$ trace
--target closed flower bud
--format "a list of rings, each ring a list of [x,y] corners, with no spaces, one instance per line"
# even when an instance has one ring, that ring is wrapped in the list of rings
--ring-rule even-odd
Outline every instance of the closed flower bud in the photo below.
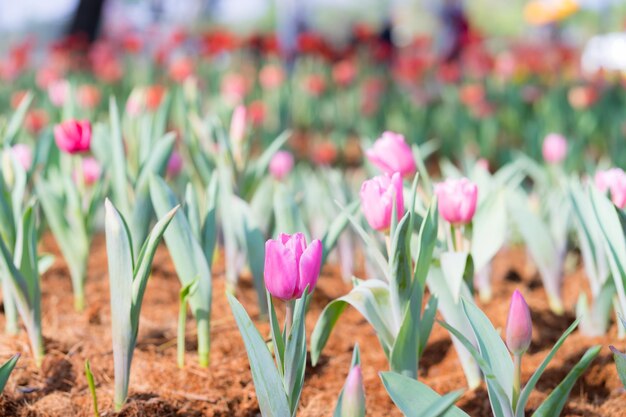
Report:
[[[391,175],[397,171],[404,177],[410,176],[414,174],[416,170],[416,166],[411,147],[406,143],[403,135],[393,132],[387,131],[375,142],[372,148],[366,151],[366,155],[370,162],[383,172]]]
[[[291,171],[294,165],[294,159],[291,153],[286,151],[279,151],[274,154],[271,160],[269,166],[269,171],[272,176],[279,181],[285,178]]]
[[[530,345],[532,337],[532,322],[529,309],[527,304],[520,292],[516,290],[512,297],[506,325],[506,343],[510,352],[515,355],[521,355],[527,350]]]
[[[183,161],[181,156],[179,152],[173,151],[169,159],[167,164],[166,171],[167,175],[171,178],[177,177],[182,170],[183,166]]]
[[[91,142],[92,131],[90,122],[87,120],[80,121],[74,120],[69,120],[59,124],[54,127],[54,132],[55,142],[61,151],[71,154],[81,153],[89,151]]]
[[[454,225],[466,224],[471,222],[475,212],[477,203],[478,190],[477,185],[466,178],[459,179],[449,179],[442,183],[436,185],[435,190],[438,200],[438,208],[441,215],[446,221]]]
[[[395,172],[392,176],[386,174],[364,181],[361,187],[360,196],[362,209],[366,219],[371,227],[376,230],[386,232],[390,229],[394,203],[396,207],[397,218],[400,219],[404,213],[404,208],[402,179],[399,173]]]
[[[623,209],[626,205],[626,174],[621,168],[613,168],[608,170],[595,172],[595,182],[596,186],[601,192],[605,193],[609,192],[612,201],[618,208]]]
[[[89,186],[94,184],[100,178],[102,171],[100,163],[96,159],[92,157],[87,157],[82,160],[82,170],[83,180],[85,184]]]
[[[267,290],[272,295],[286,301],[301,298],[307,286],[309,287],[309,293],[313,291],[319,276],[322,257],[322,245],[320,240],[313,240],[308,246],[305,237],[301,232],[290,235],[281,233],[277,239],[271,239],[266,242],[265,251],[264,279]]]
[[[567,153],[567,149],[568,147],[566,138],[561,135],[555,133],[551,133],[546,136],[543,143],[542,148],[542,152],[544,160],[549,163],[553,164],[557,164],[563,161]]]
[[[25,171],[29,171],[32,166],[33,160],[32,152],[29,146],[22,144],[17,144],[12,147],[10,151],[13,158],[22,166]]]
[[[364,391],[362,374],[360,365],[356,365],[350,370],[344,388],[341,407],[341,417],[365,417],[365,393]]]

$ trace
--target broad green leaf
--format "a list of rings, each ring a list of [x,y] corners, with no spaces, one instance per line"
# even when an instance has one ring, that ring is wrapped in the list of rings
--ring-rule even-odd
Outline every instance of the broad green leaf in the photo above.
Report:
[[[112,189],[115,204],[127,215],[131,210],[131,206],[129,201],[127,175],[126,161],[126,157],[124,149],[124,143],[121,130],[119,113],[117,103],[112,95],[109,100],[110,132],[110,139],[109,143],[110,155],[108,159],[111,165],[110,172],[112,176]]]
[[[550,417],[560,415],[566,403],[572,389],[575,383],[578,379],[587,369],[591,363],[600,352],[601,346],[595,346],[588,349],[580,360],[572,369],[565,378],[550,394],[533,414],[532,417]]]
[[[18,134],[22,126],[28,109],[34,97],[33,93],[29,91],[21,100],[17,108],[9,120],[7,127],[4,133],[3,143],[5,146],[9,146],[13,145]]]
[[[626,354],[621,352],[611,345],[609,347],[613,354],[614,359],[620,380],[626,390]]]
[[[414,281],[419,283],[424,287],[431,264],[433,251],[437,241],[438,223],[438,215],[436,198],[434,198],[429,208],[427,213],[422,222],[418,237],[419,244],[417,248],[415,260]]]
[[[380,375],[384,386],[393,401],[406,417],[469,417],[466,413],[453,405],[462,394],[462,391],[457,391],[450,393],[443,397],[438,394],[428,386],[419,381],[393,372],[381,372]]]
[[[413,298],[412,283],[412,263],[410,251],[410,239],[411,235],[410,220],[410,212],[406,212],[395,229],[392,236],[391,251],[389,255],[389,289],[396,326],[399,327],[402,319],[401,315],[405,310],[410,298]]]
[[[441,269],[445,280],[448,285],[453,298],[454,302],[458,304],[462,286],[464,285],[464,276],[469,253],[465,252],[445,252],[440,255]]]
[[[479,207],[473,219],[472,238],[472,253],[475,269],[479,270],[489,263],[505,242],[507,233],[506,198],[504,192],[500,191],[491,194]]]
[[[14,368],[17,362],[20,357],[20,354],[15,354],[6,362],[0,367],[0,393],[2,393],[10,376],[10,375]]]
[[[305,321],[307,309],[307,305],[310,298],[308,285],[303,296],[295,302],[293,324],[291,329],[285,340],[284,371],[284,382],[285,390],[288,395],[292,416],[295,416],[301,393],[304,380],[307,353],[306,344],[306,334]]]
[[[227,294],[228,300],[235,318],[241,335],[245,344],[260,410],[263,417],[287,417],[292,415],[288,401],[279,372],[277,370],[274,362],[265,342],[258,332],[242,305],[230,294]]]
[[[423,287],[417,282],[413,282],[412,287],[411,296],[405,308],[401,326],[393,345],[390,357],[390,366],[391,370],[412,378],[417,379],[417,371],[419,360],[420,345],[426,341],[420,341],[421,331],[421,312],[423,292]]]
[[[311,336],[311,361],[314,367],[334,327],[344,310],[350,305],[360,312],[373,327],[376,332],[385,353],[389,357],[395,338],[395,333],[391,321],[391,309],[389,292],[386,284],[379,280],[373,279],[361,282],[346,295],[330,302],[324,309],[317,322]]]

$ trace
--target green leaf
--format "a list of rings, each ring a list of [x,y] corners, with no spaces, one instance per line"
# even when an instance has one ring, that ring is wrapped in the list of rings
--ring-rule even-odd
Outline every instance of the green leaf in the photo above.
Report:
[[[418,282],[414,282],[412,286],[411,296],[407,304],[404,312],[401,326],[392,348],[390,359],[390,366],[391,370],[412,378],[417,379],[417,371],[419,359],[419,347],[423,343],[420,339],[421,333],[421,312],[423,292],[423,288]]]
[[[275,366],[274,362],[265,342],[258,332],[242,305],[230,294],[227,294],[229,303],[245,345],[249,360],[250,366],[260,410],[263,417],[287,417],[292,415],[288,401],[280,375]]]
[[[85,360],[85,374],[88,384],[89,389],[93,404],[94,410],[94,417],[100,417],[100,415],[98,406],[98,402],[95,383],[94,377],[91,369],[89,360]]]
[[[437,311],[438,302],[438,298],[432,293],[425,308],[423,313],[420,326],[419,347],[418,357],[421,358],[423,352],[426,346],[432,330],[436,315]]]
[[[445,281],[448,285],[453,298],[454,302],[458,303],[460,295],[461,289],[465,281],[464,280],[465,272],[469,254],[466,252],[445,252],[440,255],[441,269],[443,273]]]
[[[271,295],[267,293],[268,310],[269,312],[270,329],[272,334],[272,339],[274,347],[274,352],[279,371],[282,377],[284,374],[284,365],[285,345],[285,341],[282,334]]]
[[[473,219],[472,238],[472,253],[475,269],[479,270],[489,263],[505,242],[507,233],[506,201],[504,192],[493,192],[479,207],[476,214]]]
[[[566,403],[572,389],[578,378],[584,373],[591,363],[600,352],[601,346],[595,346],[588,349],[580,360],[572,369],[565,378],[550,394],[546,399],[532,415],[534,417],[550,417],[560,415]]]
[[[422,222],[418,237],[418,246],[415,259],[414,280],[424,287],[431,264],[433,251],[437,241],[438,223],[437,199],[433,199],[427,213]]]
[[[311,336],[311,361],[314,367],[334,327],[344,310],[350,305],[360,312],[374,328],[387,357],[389,357],[396,333],[391,320],[391,307],[388,287],[383,281],[373,279],[361,282],[346,295],[330,302],[324,309],[317,322]]]
[[[626,389],[626,354],[621,352],[611,345],[609,347],[613,354],[615,362],[619,377],[625,389]]]
[[[112,187],[114,202],[127,216],[131,209],[129,200],[128,189],[126,159],[124,148],[124,143],[121,130],[119,113],[117,103],[112,95],[109,100],[109,108],[110,124],[111,128],[109,145],[110,153],[109,157],[107,158],[111,165],[110,172],[112,176]]]
[[[411,378],[392,372],[381,372],[380,375],[384,386],[393,401],[406,417],[470,417],[464,412],[453,405],[462,394],[462,391],[456,391],[448,394],[442,397],[429,387],[421,382]]]
[[[354,215],[360,206],[360,202],[357,200],[347,206],[329,225],[321,241],[323,249],[322,265],[325,263],[327,258],[336,245],[339,238],[349,222],[348,213]]]
[[[552,348],[549,353],[535,371],[522,390],[520,395],[515,413],[515,417],[524,417],[524,411],[529,398],[539,379],[556,353],[560,348],[566,339],[575,329],[579,325],[579,320],[577,318],[563,334]]]
[[[14,368],[17,362],[20,357],[20,354],[15,354],[6,362],[0,367],[0,393],[2,393],[10,376],[10,375]]]
[[[295,417],[303,385],[305,372],[307,354],[306,341],[305,321],[308,303],[310,298],[308,285],[302,298],[296,300],[292,327],[285,341],[284,370],[284,382],[285,390],[288,395],[292,415]]]
[[[33,93],[29,91],[22,99],[19,104],[17,108],[9,120],[7,127],[4,133],[3,143],[5,146],[9,146],[13,145],[18,134],[22,126],[28,109],[34,97]]]

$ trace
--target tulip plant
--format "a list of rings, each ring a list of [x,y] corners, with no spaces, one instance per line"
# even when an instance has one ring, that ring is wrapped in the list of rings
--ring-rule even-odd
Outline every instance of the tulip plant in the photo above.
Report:
[[[611,345],[609,347],[613,354],[614,359],[617,369],[619,377],[625,389],[626,389],[626,354],[619,351],[618,349]],[[621,318],[620,319],[622,327],[626,328],[626,321]]]
[[[0,367],[0,393],[2,393],[11,374],[20,357],[20,354],[15,354]]]
[[[77,311],[82,311],[85,306],[85,283],[87,276],[87,263],[98,210],[101,205],[106,189],[99,164],[93,157],[83,157],[82,154],[90,150],[92,135],[90,121],[81,121],[69,120],[55,126],[55,140],[58,147],[64,154],[58,169],[50,167],[45,178],[39,178],[36,183],[36,192],[40,200],[47,220],[69,268],[74,294],[74,306]],[[74,166],[73,172],[63,168]]]
[[[212,280],[211,267],[216,241],[216,220],[217,178],[215,177],[209,187],[205,214],[201,215],[197,198],[191,185],[187,185],[184,209],[177,212],[168,228],[165,232],[164,237],[182,285],[188,286],[196,282],[189,296],[189,302],[197,323],[199,364],[206,368],[209,363],[210,341],[210,326],[212,291]],[[178,204],[176,198],[163,179],[158,177],[153,177],[150,183],[150,189],[153,205],[158,217],[163,217]]]
[[[365,393],[363,383],[363,378],[361,368],[360,351],[357,343],[354,349],[350,369],[345,383],[339,396],[337,404],[334,412],[333,417],[365,417],[366,410]]]
[[[232,295],[228,294],[228,299],[244,342],[247,351],[260,409],[263,416],[295,416],[303,386],[307,353],[306,345],[305,316],[311,295],[319,276],[322,260],[322,244],[320,240],[313,240],[308,246],[302,232],[292,235],[280,234],[276,240],[272,239],[266,241],[264,271],[265,286],[268,292],[268,299],[271,331],[275,362],[264,340],[254,326],[244,308]],[[284,327],[281,331],[271,295],[285,302],[286,311]]]
[[[440,323],[457,337],[467,348],[479,364],[484,375],[492,411],[494,417],[523,417],[531,393],[547,366],[566,339],[578,325],[577,320],[566,330],[528,381],[525,386],[521,386],[521,359],[531,343],[532,327],[529,309],[522,295],[517,291],[513,294],[506,327],[506,345],[502,340],[498,332],[491,324],[486,316],[472,303],[462,300],[464,310],[478,342],[478,348],[460,332],[445,322]],[[399,375],[388,373],[382,375],[383,381],[391,397],[406,415],[419,415],[409,410],[430,410],[424,416],[468,416],[452,404],[460,396],[459,392],[440,397],[423,384],[411,382],[412,386]],[[553,416],[560,415],[568,396],[576,381],[588,367],[600,351],[600,345],[589,349],[563,380],[548,396],[532,415],[538,417]],[[513,355],[512,362],[509,353]]]
[[[381,252],[376,251],[376,260],[385,274],[385,279],[354,280],[354,287],[348,294],[329,303],[320,316],[311,336],[311,360],[315,366],[336,322],[349,304],[359,311],[374,328],[376,332],[391,369],[416,378],[418,362],[431,330],[437,306],[437,299],[432,296],[423,312],[422,307],[426,277],[430,267],[437,229],[436,202],[431,205],[421,223],[417,237],[418,246],[415,267],[412,266],[411,242],[417,217],[413,210],[404,211],[399,173],[390,178],[386,176],[364,183],[361,192],[365,216],[372,226],[382,230],[389,230],[389,248],[388,261]],[[359,232],[370,243],[370,238],[355,220],[350,218]],[[412,207],[416,204],[417,176],[413,184]],[[381,199],[369,198],[376,193],[381,193]],[[398,222],[398,213],[402,215]]]
[[[175,215],[178,207],[174,208],[159,220],[146,240],[141,246],[141,251],[133,252],[132,236],[124,218],[108,199],[105,202],[105,226],[110,288],[112,337],[114,364],[115,388],[114,398],[115,408],[118,412],[127,400],[131,364],[138,332],[141,307],[148,279],[150,275],[152,261],[159,242],[162,236]]]

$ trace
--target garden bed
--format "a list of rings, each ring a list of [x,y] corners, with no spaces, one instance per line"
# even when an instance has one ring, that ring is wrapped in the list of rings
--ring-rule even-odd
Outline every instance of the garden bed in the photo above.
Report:
[[[220,265],[215,269],[213,302],[211,364],[208,369],[199,368],[195,355],[195,326],[192,319],[188,320],[186,367],[182,370],[176,366],[176,335],[179,282],[165,247],[160,247],[157,253],[142,309],[138,341],[133,360],[129,400],[120,416],[255,416],[259,413],[245,348],[225,296],[225,283]],[[23,352],[0,401],[0,416],[93,416],[92,404],[84,372],[84,361],[89,358],[96,380],[99,403],[103,415],[112,415],[113,373],[106,249],[103,236],[97,236],[92,248],[86,292],[88,304],[84,313],[74,313],[69,275],[50,235],[43,238],[42,250],[56,254],[56,263],[43,277],[43,327],[47,354],[39,371],[33,362],[25,332],[16,337],[0,336],[0,357],[5,358],[16,351]],[[387,362],[372,327],[353,309],[348,309],[332,334],[316,368],[308,368],[298,416],[330,416],[348,371],[354,340],[360,344],[368,415],[373,416],[400,416],[383,387],[377,372],[387,369]],[[493,264],[494,297],[491,303],[479,305],[497,327],[504,327],[511,293],[516,289],[521,289],[533,313],[533,340],[529,353],[524,356],[523,379],[527,379],[574,318],[572,312],[580,289],[588,285],[581,267],[565,278],[564,298],[568,313],[562,317],[555,316],[548,308],[543,288],[533,269],[527,265],[524,249],[512,248],[499,254]],[[626,342],[617,340],[615,323],[605,337],[587,338],[576,332],[566,341],[532,393],[528,411],[537,406],[578,360],[589,346],[602,344],[602,352],[575,386],[564,410],[566,416],[625,416],[626,394],[619,380],[608,344],[612,344],[624,351]],[[465,386],[464,376],[447,332],[436,324],[420,365],[420,378],[441,394]],[[307,322],[307,331],[311,331],[323,307],[331,300],[346,293],[350,288],[339,277],[336,268],[325,267],[316,289]],[[480,388],[464,395],[458,405],[472,416],[491,416],[486,389]],[[259,322],[255,294],[248,278],[244,277],[236,293],[264,334],[269,334],[268,325]]]

